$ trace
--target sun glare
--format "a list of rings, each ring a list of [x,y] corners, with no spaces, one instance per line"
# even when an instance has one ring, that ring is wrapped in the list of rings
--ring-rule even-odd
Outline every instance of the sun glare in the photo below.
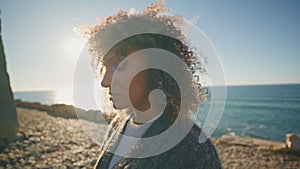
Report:
[[[73,98],[73,88],[69,87],[71,88],[63,88],[55,90],[55,103],[63,103],[71,105],[74,105]]]
[[[78,37],[74,35],[75,36],[70,37],[66,39],[63,45],[64,46],[64,50],[67,56],[68,57],[73,59],[77,59],[80,55],[83,48],[84,48],[85,42],[84,40],[79,37]]]

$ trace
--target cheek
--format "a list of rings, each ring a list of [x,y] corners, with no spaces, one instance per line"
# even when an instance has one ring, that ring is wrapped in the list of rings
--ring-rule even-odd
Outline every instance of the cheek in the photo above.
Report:
[[[148,95],[148,78],[147,73],[144,71],[138,74],[138,75],[134,77],[130,84],[129,92],[130,94],[130,99],[133,100],[137,100],[146,98]]]
[[[118,77],[117,75],[116,78],[113,84],[115,85],[117,90],[118,90],[118,92],[126,94],[125,92],[128,91],[128,81],[129,79],[128,74],[124,73],[125,72],[122,72],[118,73]]]

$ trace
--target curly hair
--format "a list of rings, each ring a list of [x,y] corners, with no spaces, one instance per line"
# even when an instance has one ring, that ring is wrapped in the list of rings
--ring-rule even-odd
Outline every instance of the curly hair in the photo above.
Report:
[[[178,72],[181,76],[185,76],[188,80],[184,81],[187,92],[186,96],[181,96],[182,92],[180,92],[178,85],[173,77],[166,72],[161,70],[153,69],[147,70],[149,73],[149,89],[161,89],[165,94],[167,98],[166,112],[169,116],[171,121],[177,118],[180,108],[181,102],[185,102],[186,108],[184,111],[188,113],[191,109],[195,114],[204,99],[205,101],[206,92],[201,87],[198,76],[195,71],[198,69],[203,69],[200,62],[195,55],[198,54],[189,47],[181,30],[180,26],[183,21],[182,17],[167,15],[159,15],[166,10],[163,1],[158,1],[140,13],[135,15],[133,11],[127,12],[123,11],[119,11],[116,15],[108,17],[101,24],[94,26],[81,27],[80,32],[82,35],[88,39],[89,46],[89,50],[92,56],[91,64],[93,66],[96,77],[102,77],[102,72],[103,64],[110,59],[114,59],[108,57],[110,52],[117,52],[113,57],[120,57],[123,59],[138,50],[150,48],[159,48],[170,52],[174,54],[182,60],[187,65],[189,73],[186,72],[179,69]],[[117,40],[113,41],[116,33],[126,40],[121,41]],[[137,32],[146,32],[144,33],[134,34]],[[106,46],[113,46],[113,48],[105,47]],[[184,97],[184,101],[180,99]],[[144,27],[140,25],[147,25]]]

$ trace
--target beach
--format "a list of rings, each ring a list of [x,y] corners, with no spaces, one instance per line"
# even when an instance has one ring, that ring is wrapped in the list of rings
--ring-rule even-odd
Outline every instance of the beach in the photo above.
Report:
[[[19,132],[17,136],[9,140],[1,140],[0,147],[1,147],[0,156],[0,168],[93,168],[99,154],[100,147],[90,139],[88,135],[82,129],[78,120],[72,111],[72,106],[60,105],[48,106],[44,106],[38,103],[33,103],[16,101],[19,126]],[[277,142],[247,137],[241,137],[233,135],[224,135],[219,139],[211,138],[216,147],[222,161],[224,168],[300,168],[300,153],[285,149],[285,142]],[[104,123],[99,132],[104,136],[106,129]],[[87,125],[94,126],[93,122],[86,120]]]

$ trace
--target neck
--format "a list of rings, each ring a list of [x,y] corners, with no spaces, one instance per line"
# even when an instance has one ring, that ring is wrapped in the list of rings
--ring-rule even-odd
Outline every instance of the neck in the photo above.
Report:
[[[163,110],[161,110],[155,106],[151,106],[150,108],[144,111],[141,111],[137,110],[133,111],[134,113],[134,119],[133,117],[134,123],[138,124],[142,124],[154,121],[155,120],[163,113]]]

